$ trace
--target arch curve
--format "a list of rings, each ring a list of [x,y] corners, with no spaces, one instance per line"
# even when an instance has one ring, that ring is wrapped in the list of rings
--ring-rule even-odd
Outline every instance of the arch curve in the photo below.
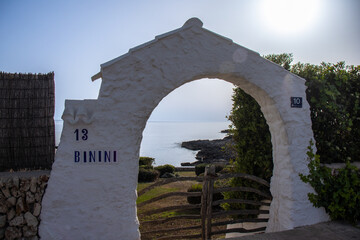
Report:
[[[313,208],[306,195],[311,189],[300,181],[298,174],[306,171],[306,151],[309,140],[313,138],[309,106],[306,100],[304,79],[290,73],[281,67],[263,58],[259,54],[234,43],[229,39],[203,28],[201,20],[194,18],[188,20],[181,28],[158,36],[153,40],[137,47],[130,49],[128,53],[101,65],[101,72],[95,75],[93,80],[101,76],[102,80],[98,100],[68,101],[63,115],[64,128],[46,193],[44,197],[40,235],[46,239],[54,235],[62,237],[67,235],[84,237],[84,228],[89,236],[101,236],[108,239],[139,239],[138,225],[135,206],[139,150],[145,125],[152,112],[162,99],[175,89],[188,82],[203,78],[219,78],[237,85],[253,97],[259,104],[270,129],[273,148],[274,170],[271,182],[271,190],[273,197],[270,210],[270,220],[266,231],[279,231],[327,220],[326,215],[321,210]],[[106,149],[117,152],[117,162],[92,164],[76,158],[76,151],[83,153],[90,150],[100,152]],[[89,140],[85,142],[74,142],[72,136],[73,130],[82,128],[89,129]],[[290,97],[301,97],[303,101],[302,108],[290,108]],[[102,221],[115,223],[101,228],[95,227]],[[59,231],[58,226],[64,226],[68,229],[67,233]],[[111,201],[106,207],[101,203]],[[81,206],[80,210],[70,206]],[[72,180],[78,184],[68,184]],[[89,218],[88,210],[94,218]],[[83,163],[79,165],[76,159]],[[65,196],[58,194],[66,192]],[[76,221],[76,226],[71,225]]]

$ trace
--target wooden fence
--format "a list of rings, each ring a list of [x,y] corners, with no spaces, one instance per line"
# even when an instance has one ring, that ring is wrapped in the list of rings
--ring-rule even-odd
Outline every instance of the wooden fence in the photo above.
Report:
[[[50,169],[54,159],[55,149],[54,110],[54,90],[54,73],[42,74],[15,74],[0,72],[0,171],[27,169]]]
[[[190,226],[158,229],[142,232],[142,236],[146,239],[154,239],[152,234],[167,234],[156,238],[155,239],[211,239],[212,236],[234,232],[246,233],[264,231],[265,227],[253,229],[238,228],[226,229],[227,224],[231,224],[249,222],[267,222],[269,218],[240,218],[234,219],[229,216],[269,214],[269,210],[250,209],[225,211],[218,208],[214,212],[214,208],[225,203],[238,203],[259,206],[263,205],[268,206],[271,204],[267,202],[241,199],[227,199],[213,200],[213,194],[233,191],[240,192],[250,192],[262,197],[262,199],[270,200],[272,199],[269,191],[264,192],[254,188],[248,187],[228,187],[214,188],[214,184],[216,180],[227,179],[236,177],[253,181],[269,188],[268,182],[255,176],[241,173],[233,174],[225,174],[217,176],[214,167],[207,167],[203,177],[180,177],[161,180],[149,186],[138,192],[138,196],[142,195],[153,188],[173,182],[180,181],[193,181],[202,182],[202,192],[172,192],[164,194],[138,204],[138,207],[142,207],[148,204],[156,202],[173,196],[184,197],[197,197],[201,196],[201,204],[190,204],[151,209],[142,214],[150,215],[170,211],[181,211],[193,209],[200,209],[200,214],[192,214],[182,215],[159,219],[141,222],[141,225],[152,224],[161,224],[180,219],[187,220],[192,219],[196,219],[200,220],[200,224]],[[177,234],[177,232],[186,230],[198,230],[197,234]],[[225,229],[219,230],[214,230],[214,227],[225,226]]]

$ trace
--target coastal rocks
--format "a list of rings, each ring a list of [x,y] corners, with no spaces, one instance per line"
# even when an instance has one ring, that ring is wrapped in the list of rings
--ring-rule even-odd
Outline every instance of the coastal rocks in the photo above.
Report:
[[[196,156],[197,161],[192,163],[182,163],[181,166],[192,166],[196,165],[200,163],[228,163],[230,159],[235,159],[235,154],[231,150],[232,140],[232,136],[228,136],[222,139],[212,140],[196,140],[192,141],[182,142],[181,147],[191,150],[199,150]]]
[[[40,220],[39,218],[41,209],[41,202],[46,186],[47,186],[48,176],[44,175],[45,176],[31,177],[19,177],[15,176],[0,179],[0,239],[38,239],[38,227]]]

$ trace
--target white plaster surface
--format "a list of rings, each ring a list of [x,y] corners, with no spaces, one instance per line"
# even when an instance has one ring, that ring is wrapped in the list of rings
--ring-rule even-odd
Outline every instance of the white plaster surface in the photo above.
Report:
[[[281,67],[263,58],[258,54],[202,27],[202,22],[198,19],[190,19],[180,28],[157,37],[153,40],[130,50],[127,54],[101,65],[101,73],[96,75],[103,77],[98,100],[67,100],[63,116],[64,125],[60,143],[44,198],[39,234],[44,239],[140,239],[136,211],[136,192],[139,150],[143,131],[152,111],[166,95],[185,83],[202,78],[219,78],[239,86],[259,103],[269,126],[272,137],[274,165],[274,172],[271,182],[271,191],[273,198],[270,209],[270,217],[267,232],[291,229],[295,227],[328,220],[324,210],[313,208],[306,195],[312,189],[300,181],[298,174],[307,172],[306,152],[309,141],[313,136],[311,125],[309,105],[306,100],[304,79],[290,73]],[[117,163],[74,163],[74,151],[117,151]],[[303,97],[303,108],[290,108],[290,97]],[[76,141],[74,131],[88,129],[88,139]]]

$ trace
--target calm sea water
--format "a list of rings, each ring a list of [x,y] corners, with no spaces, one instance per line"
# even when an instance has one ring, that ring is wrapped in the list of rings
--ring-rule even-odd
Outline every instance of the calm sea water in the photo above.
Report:
[[[181,148],[181,143],[184,141],[188,141],[202,139],[219,139],[225,137],[225,134],[220,132],[220,131],[228,128],[229,122],[222,122],[148,122],[144,131],[140,151],[140,156],[146,156],[155,158],[155,165],[171,164],[175,166],[180,166],[181,162],[192,162],[196,160],[195,157],[197,151],[193,151]],[[55,121],[56,146],[59,142],[62,129],[62,121]]]

